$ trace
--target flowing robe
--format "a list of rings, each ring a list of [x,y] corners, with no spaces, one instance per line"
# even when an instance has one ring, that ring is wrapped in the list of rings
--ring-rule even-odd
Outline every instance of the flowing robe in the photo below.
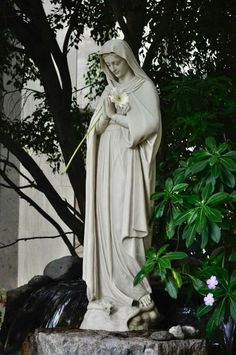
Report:
[[[148,224],[152,210],[150,196],[155,187],[156,163],[155,158],[161,141],[161,119],[158,96],[154,85],[151,80],[143,80],[142,85],[135,90],[129,93],[129,99],[130,109],[126,116],[128,128],[124,128],[120,125],[110,121],[109,125],[103,125],[101,118],[95,128],[89,135],[87,143],[87,159],[85,239],[83,269],[83,277],[87,284],[87,291],[89,302],[107,300],[117,305],[132,306],[133,301],[137,301],[143,296],[152,292],[146,278],[139,286],[133,287],[133,279],[145,262],[145,250],[150,245],[151,237]],[[102,112],[102,101],[110,92],[111,88],[108,84],[103,94],[99,105],[91,121],[90,127]]]

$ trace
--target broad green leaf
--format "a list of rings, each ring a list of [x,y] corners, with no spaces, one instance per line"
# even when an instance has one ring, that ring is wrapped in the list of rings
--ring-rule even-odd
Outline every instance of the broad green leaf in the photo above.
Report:
[[[230,198],[231,198],[233,202],[236,202],[236,191],[235,191],[230,194]]]
[[[229,148],[229,144],[225,142],[221,144],[220,144],[217,150],[217,152],[221,154],[222,153]]]
[[[201,280],[191,275],[188,275],[192,281],[193,286],[195,290],[199,292],[201,288],[202,288],[206,285]]]
[[[185,258],[189,256],[184,252],[180,252],[176,251],[177,252],[169,252],[162,257],[164,258],[168,258],[170,260],[180,260]]]
[[[212,311],[212,306],[208,306],[204,304],[202,304],[197,310],[197,315],[198,317],[202,317],[203,316],[211,311]]]
[[[152,272],[155,266],[156,262],[156,260],[152,258],[151,259],[147,259],[143,267],[142,268],[142,269],[145,274],[146,275]]]
[[[234,188],[235,186],[235,178],[234,176],[230,171],[223,168],[223,170],[221,170],[222,182],[227,186],[231,188]]]
[[[158,258],[162,253],[163,255],[163,253],[169,246],[169,244],[164,244],[163,246],[159,248],[159,249],[156,253],[156,257]]]
[[[174,204],[182,204],[183,200],[182,196],[176,193],[175,193],[171,195],[171,203]]]
[[[168,178],[165,182],[165,189],[170,192],[172,190],[173,184],[173,180],[170,178]]]
[[[206,180],[206,184],[211,184],[213,189],[214,190],[216,182],[216,180],[215,176],[213,176],[210,172]]]
[[[188,203],[196,205],[198,202],[199,204],[200,198],[198,195],[191,194],[193,195],[185,195],[184,197],[184,201],[185,199],[187,203],[188,201]]]
[[[162,281],[165,281],[167,272],[167,269],[166,268],[162,268],[161,265],[158,264],[156,268],[156,272],[160,277]]]
[[[178,289],[173,279],[172,278],[168,278],[168,280],[167,280],[165,289],[169,294],[172,298],[177,299],[178,291]]]
[[[234,321],[236,321],[236,300],[235,300],[231,298],[230,301],[230,314]]]
[[[204,249],[206,246],[208,242],[208,228],[204,228],[206,229],[202,231],[201,236],[201,249]]]
[[[198,233],[202,233],[203,231],[206,227],[206,221],[207,223],[205,212],[205,208],[204,206],[200,208],[199,211],[195,224],[196,224],[196,229]]]
[[[221,228],[215,223],[210,223],[210,236],[213,241],[217,243],[219,243],[219,242],[221,238]]]
[[[163,192],[157,192],[151,195],[151,200],[157,200],[165,196],[165,193]]]
[[[211,151],[215,149],[216,147],[216,141],[214,137],[210,136],[211,137],[207,137],[205,140],[205,145],[209,148],[210,148]]]
[[[210,197],[209,198],[207,201],[208,206],[209,205],[214,205],[212,206],[228,201],[229,199],[229,194],[225,192],[219,192],[217,193],[216,193]]]
[[[196,225],[194,224],[190,225],[188,225],[186,230],[185,233],[186,246],[189,248],[193,243],[195,238],[196,232]]]
[[[229,157],[235,159],[236,159],[236,151],[230,151],[226,153],[222,156],[225,157]]]
[[[224,167],[230,171],[236,171],[236,164],[231,158],[225,157],[227,158],[223,157],[220,157],[220,160]]]
[[[202,160],[208,158],[210,156],[209,152],[206,151],[202,149],[194,152],[193,152],[192,156],[194,159],[195,160]]]
[[[169,259],[168,259],[163,256],[164,257],[162,257],[158,259],[158,264],[160,268],[161,269],[165,269],[163,268],[168,269],[172,268],[171,267],[171,264]]]
[[[216,307],[212,315],[207,324],[206,331],[208,336],[211,337],[213,336],[220,323],[221,323],[224,318],[225,310],[225,300],[224,298]]]
[[[218,209],[210,207],[205,205],[204,208],[205,214],[210,221],[213,222],[220,222],[222,221],[222,217],[221,213]]]
[[[185,190],[187,188],[189,184],[185,183],[181,183],[176,185],[172,188],[172,192],[179,192]]]
[[[228,289],[229,280],[229,276],[228,271],[225,267],[220,267],[217,272],[217,277],[220,282],[224,288]]]
[[[221,170],[218,164],[214,164],[216,165],[212,166],[211,171],[212,175],[216,178],[218,178],[220,175]]]
[[[202,191],[202,199],[205,201],[207,201],[211,194],[212,194],[213,190],[212,184],[209,184],[205,186]]]
[[[236,262],[236,252],[233,252],[229,257],[229,261]]]
[[[189,211],[189,216],[187,222],[189,224],[193,223],[198,216],[199,214],[199,207],[192,209]]]
[[[161,201],[160,204],[158,204],[155,208],[155,216],[157,219],[162,217],[163,215],[166,203],[165,201]]]
[[[152,247],[151,247],[147,250],[146,254],[147,258],[155,258],[156,256],[156,252],[154,248]]]
[[[205,169],[208,164],[208,161],[203,161],[193,164],[193,166],[189,167],[189,169],[192,175],[193,175]]]
[[[233,270],[235,271],[233,271],[231,276],[230,279],[230,288],[233,289],[236,285],[236,269]]]
[[[173,238],[173,237],[175,233],[175,227],[173,221],[173,219],[169,218],[171,219],[167,222],[166,227],[166,234],[169,239]]]
[[[182,277],[180,273],[174,269],[171,270],[172,274],[172,275],[175,281],[178,288],[181,288],[183,283]]]
[[[144,273],[142,269],[141,269],[138,273],[134,278],[133,283],[134,286],[138,285],[143,279],[146,275]]]
[[[176,225],[182,224],[185,220],[187,220],[188,217],[190,213],[190,211],[186,211],[188,212],[184,211],[186,212],[181,213],[175,218],[174,223]]]

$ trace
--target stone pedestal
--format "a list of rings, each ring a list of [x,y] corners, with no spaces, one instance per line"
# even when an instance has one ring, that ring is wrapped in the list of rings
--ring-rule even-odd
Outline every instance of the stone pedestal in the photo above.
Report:
[[[129,354],[136,355],[186,355],[207,355],[206,341],[202,339],[169,340],[165,341],[153,339],[153,333],[157,334],[157,331],[152,331],[116,332],[99,331],[81,330],[53,330],[37,330],[33,338],[33,349],[28,355],[32,354],[37,355],[95,355],[125,355]]]

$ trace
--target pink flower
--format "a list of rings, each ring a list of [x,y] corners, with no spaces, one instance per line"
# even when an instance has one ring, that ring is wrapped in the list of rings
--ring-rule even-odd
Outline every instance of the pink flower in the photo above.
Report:
[[[210,306],[212,306],[215,300],[212,293],[208,293],[207,296],[204,297],[204,301],[205,305]]]
[[[218,279],[217,281],[216,276],[212,276],[206,281],[209,289],[215,289],[218,284]]]

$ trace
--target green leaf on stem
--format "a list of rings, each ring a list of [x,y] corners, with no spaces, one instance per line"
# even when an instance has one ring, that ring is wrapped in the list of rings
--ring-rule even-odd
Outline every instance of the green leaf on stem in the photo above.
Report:
[[[204,249],[206,246],[208,242],[208,228],[206,228],[202,231],[201,236],[201,249]]]
[[[205,205],[204,208],[205,214],[209,220],[209,221],[214,222],[220,222],[222,221],[222,217],[221,213],[218,209],[210,207]]]
[[[236,285],[236,269],[234,269],[231,275],[230,280],[230,288],[233,289]]]
[[[214,137],[210,136],[211,137],[207,137],[205,141],[206,146],[212,151],[216,148],[216,141]]]
[[[210,223],[210,236],[213,241],[217,243],[219,243],[219,242],[221,238],[221,228],[215,223]]]
[[[162,217],[163,215],[166,203],[166,201],[161,201],[160,204],[158,204],[155,208],[155,216],[157,219]]]
[[[202,289],[205,286],[204,282],[197,278],[191,275],[188,275],[190,278],[192,282],[192,284],[195,290],[199,292],[201,288]]]
[[[229,194],[225,192],[218,192],[213,195],[207,200],[207,204],[215,206],[214,205],[220,204],[229,200]]]
[[[225,157],[221,157],[220,160],[223,165],[227,170],[232,171],[236,171],[236,164],[231,158]]]
[[[168,293],[172,298],[177,299],[178,291],[178,289],[174,280],[170,277],[169,277],[166,282],[166,286],[165,288]]]
[[[211,311],[212,311],[212,306],[208,306],[204,304],[202,304],[202,305],[198,307],[197,311],[197,315],[198,317],[202,317],[203,316]]]
[[[226,153],[222,156],[225,157],[229,157],[235,159],[236,159],[236,151],[230,151]]]
[[[230,314],[234,321],[236,321],[236,300],[235,300],[231,298],[230,299]]]
[[[183,283],[182,277],[180,273],[174,269],[171,270],[171,271],[174,279],[178,288],[181,288]]]
[[[180,183],[176,185],[172,188],[172,192],[179,192],[185,190],[188,186],[190,184],[184,183]]]
[[[236,252],[233,252],[229,257],[229,261],[236,262]]]
[[[208,336],[211,337],[213,336],[216,330],[222,321],[223,321],[225,313],[225,297],[215,308],[213,313],[207,324],[206,331]]]
[[[208,184],[203,188],[202,193],[202,199],[205,201],[207,201],[210,196],[211,195],[213,191],[213,188],[212,184]]]
[[[186,211],[188,212],[184,211],[186,212],[181,213],[175,218],[174,222],[175,226],[178,225],[182,224],[185,220],[187,220],[190,213],[190,211]]]
[[[175,251],[177,252],[169,252],[162,257],[164,258],[168,258],[170,260],[180,260],[186,258],[188,255],[184,252],[179,252]]]
[[[235,178],[233,174],[228,170],[224,169],[222,169],[221,172],[222,182],[227,186],[231,188],[234,188],[235,186]]]

